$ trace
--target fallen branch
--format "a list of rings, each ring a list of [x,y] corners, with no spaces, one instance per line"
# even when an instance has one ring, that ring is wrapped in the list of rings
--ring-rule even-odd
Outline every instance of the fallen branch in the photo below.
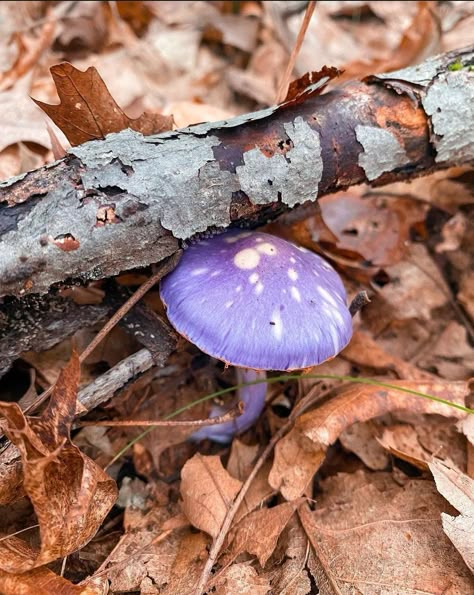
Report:
[[[160,261],[178,250],[179,241],[232,224],[256,224],[277,216],[284,210],[358,183],[382,184],[429,173],[435,169],[473,162],[473,76],[468,66],[474,59],[473,47],[448,53],[402,71],[370,77],[362,82],[350,82],[321,96],[311,86],[279,106],[218,123],[205,124],[149,137],[128,130],[72,148],[65,159],[1,184],[0,191],[0,296],[47,292],[52,285],[75,279],[86,281],[114,275],[124,270]],[[322,87],[335,74],[333,69],[326,69],[316,86]]]

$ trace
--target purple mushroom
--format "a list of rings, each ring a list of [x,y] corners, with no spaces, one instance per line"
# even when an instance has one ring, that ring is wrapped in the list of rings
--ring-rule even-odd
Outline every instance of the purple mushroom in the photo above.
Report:
[[[258,231],[231,230],[221,235],[199,242],[186,250],[178,266],[162,280],[161,296],[166,307],[169,320],[176,330],[204,352],[228,364],[242,368],[238,374],[240,382],[264,378],[266,370],[290,371],[315,366],[337,355],[348,343],[352,334],[352,318],[346,303],[346,291],[339,276],[330,265],[317,255],[280,238]],[[241,432],[251,426],[261,413],[265,402],[266,384],[262,383],[241,390],[239,396],[245,407],[243,414],[231,422],[202,428],[194,436],[198,438],[209,438],[221,442],[228,442],[234,433]],[[222,414],[216,408],[211,415]]]

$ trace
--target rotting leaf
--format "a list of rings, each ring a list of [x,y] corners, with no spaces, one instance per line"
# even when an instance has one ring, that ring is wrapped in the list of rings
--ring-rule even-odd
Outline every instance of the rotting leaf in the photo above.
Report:
[[[270,485],[279,490],[288,501],[301,496],[313,476],[324,460],[327,448],[336,441],[340,434],[353,423],[365,421],[385,414],[392,411],[407,410],[413,413],[430,413],[460,419],[464,418],[466,414],[454,408],[393,389],[371,385],[347,385],[340,388],[337,395],[320,407],[305,414],[298,418],[293,429],[277,444],[273,466],[269,476]],[[391,381],[391,384],[426,393],[463,405],[465,396],[469,394],[469,388],[466,382],[439,381],[422,382],[404,381]]]
[[[172,128],[173,120],[171,116],[144,113],[139,118],[133,119],[129,118],[116,103],[98,72],[94,67],[90,67],[84,72],[77,69],[71,64],[65,62],[51,67],[51,71],[61,103],[52,106],[36,99],[32,99],[51,119],[63,132],[73,147],[91,140],[103,139],[108,134],[130,128],[145,135],[149,135],[166,131]]]
[[[95,463],[81,452],[70,440],[70,428],[75,415],[80,366],[78,354],[74,352],[68,365],[62,370],[48,405],[41,417],[26,417],[16,403],[0,403],[0,412],[6,419],[4,430],[6,435],[19,450],[22,458],[25,490],[33,506],[38,520],[41,544],[37,551],[25,550],[19,552],[10,538],[0,541],[0,569],[10,572],[25,572],[67,555],[87,544],[94,535],[115,501],[117,492],[115,482]],[[12,556],[13,549],[17,555]]]
[[[182,470],[181,493],[183,500],[183,511],[194,526],[206,532],[215,538],[219,532],[229,507],[242,486],[242,482],[232,477],[224,468],[218,456],[203,456],[198,453],[191,459],[187,461]]]
[[[463,558],[467,566],[474,572],[474,480],[452,467],[438,460],[434,460],[428,465],[435,480],[436,486],[441,495],[453,505],[461,514],[456,517],[445,513],[441,514],[443,529]]]

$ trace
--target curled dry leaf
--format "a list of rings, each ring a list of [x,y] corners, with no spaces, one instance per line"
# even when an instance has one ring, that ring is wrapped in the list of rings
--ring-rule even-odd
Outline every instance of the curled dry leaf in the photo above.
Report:
[[[443,532],[439,516],[449,506],[438,494],[433,483],[425,480],[410,480],[400,487],[389,473],[371,473],[357,472],[353,474],[341,473],[322,482],[316,510],[312,513],[306,505],[299,508],[299,515],[314,552],[317,563],[320,593],[344,595],[359,593],[366,595],[422,593],[433,595],[472,593],[472,578],[468,568]],[[323,589],[325,583],[329,588]]]
[[[276,445],[274,462],[269,478],[270,485],[279,490],[288,501],[300,497],[316,472],[324,460],[327,448],[337,440],[341,433],[353,423],[365,421],[393,411],[404,410],[419,414],[426,413],[461,419],[467,415],[455,408],[396,390],[374,385],[349,385],[341,388],[335,397],[318,408],[303,415],[297,419],[294,428]],[[469,388],[466,382],[449,382],[440,380],[420,382],[406,381],[390,381],[391,384],[429,394],[464,406],[464,399],[469,393]]]
[[[182,470],[181,493],[183,500],[183,511],[194,526],[206,532],[215,538],[218,534],[230,505],[242,486],[242,482],[232,477],[224,468],[218,456],[204,456],[197,454],[187,461]]]
[[[401,459],[406,461],[422,470],[428,470],[428,464],[435,456],[446,464],[453,465],[462,469],[466,469],[466,449],[465,438],[456,429],[456,423],[452,420],[441,420],[430,418],[421,418],[415,423],[394,424],[384,428],[378,443],[385,448],[387,452]]]
[[[461,514],[456,517],[445,513],[441,514],[443,529],[463,558],[467,566],[474,572],[474,480],[453,467],[435,459],[428,465],[434,477],[437,489]]]
[[[74,352],[69,363],[61,372],[48,406],[40,418],[26,417],[16,403],[0,403],[0,414],[5,417],[4,432],[21,453],[25,491],[32,503],[38,520],[41,543],[39,550],[17,550],[17,539],[13,542],[11,538],[0,541],[0,569],[9,572],[25,572],[67,555],[85,545],[95,534],[115,501],[117,492],[115,482],[99,467],[79,450],[70,440],[70,428],[75,415],[76,399],[80,368],[78,355]]]
[[[341,73],[337,68],[324,66],[321,70],[314,72],[310,72],[306,73],[301,77],[295,80],[290,83],[284,103],[298,103],[311,96],[321,94],[329,82],[340,75]]]
[[[103,590],[91,586],[85,586],[73,585],[71,582],[56,574],[47,568],[37,568],[21,574],[10,573],[0,570],[0,592],[4,595],[50,595],[53,593],[63,595],[102,595]],[[9,539],[11,547],[10,553],[18,552],[20,561],[26,557],[34,555],[25,542],[17,538],[13,537]]]
[[[24,495],[23,480],[23,474],[22,467],[18,450],[14,445],[10,444],[0,452],[0,507],[13,502]]]
[[[51,119],[62,131],[73,146],[92,140],[102,139],[108,134],[130,128],[145,135],[167,131],[172,128],[173,120],[171,116],[163,116],[159,114],[144,114],[138,118],[134,119],[129,118],[116,103],[98,72],[94,67],[89,67],[84,73],[68,63],[61,63],[50,68],[60,99],[59,105],[50,105],[38,100],[33,100]]]

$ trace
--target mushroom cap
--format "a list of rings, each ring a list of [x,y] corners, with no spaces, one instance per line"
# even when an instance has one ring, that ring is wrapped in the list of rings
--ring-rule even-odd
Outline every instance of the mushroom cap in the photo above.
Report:
[[[287,241],[259,231],[232,230],[193,245],[185,251],[178,266],[161,281],[161,297],[167,309],[167,316],[176,330],[204,352],[231,365],[263,370],[295,370],[317,365],[339,353],[348,343],[352,334],[352,319],[346,304],[346,293],[340,277],[330,265],[316,254]]]

